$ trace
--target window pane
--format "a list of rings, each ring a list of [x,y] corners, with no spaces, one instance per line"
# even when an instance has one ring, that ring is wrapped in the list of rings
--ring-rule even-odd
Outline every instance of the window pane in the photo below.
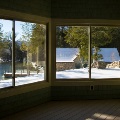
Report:
[[[12,61],[11,63],[12,59],[12,21],[8,20],[0,19],[0,88],[3,88],[12,86],[11,71],[12,73]]]
[[[16,74],[16,78],[15,80],[16,86],[19,85],[31,83],[39,81],[41,81],[45,80],[45,76],[46,72],[45,73],[46,63],[46,46],[45,48],[46,42],[46,26],[42,24],[33,23],[25,22],[16,21],[16,29],[15,27],[16,33],[15,43],[16,53],[16,66],[15,64],[16,71],[15,76]]]
[[[120,78],[120,73],[119,75],[120,69],[120,51],[120,27],[113,27],[99,26],[95,26],[91,28],[92,42],[92,60],[91,71],[91,78],[99,79],[100,78]]]
[[[89,78],[88,65],[88,27],[78,26],[57,26],[56,29],[56,78],[59,79],[79,78]]]

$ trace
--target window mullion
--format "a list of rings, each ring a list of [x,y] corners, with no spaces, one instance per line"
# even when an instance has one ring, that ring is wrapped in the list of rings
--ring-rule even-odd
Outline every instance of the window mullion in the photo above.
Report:
[[[88,29],[89,42],[88,46],[89,52],[88,57],[89,55],[89,60],[88,58],[89,64],[89,78],[91,81],[91,26],[89,26]]]
[[[12,85],[14,88],[15,84],[15,20],[13,20],[12,23]]]

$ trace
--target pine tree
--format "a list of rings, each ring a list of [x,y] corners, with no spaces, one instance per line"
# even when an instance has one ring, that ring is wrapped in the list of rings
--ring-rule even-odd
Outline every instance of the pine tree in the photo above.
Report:
[[[69,28],[66,32],[65,41],[71,45],[72,47],[76,47],[80,49],[80,53],[79,54],[80,58],[84,60],[85,61],[89,60],[88,59],[88,46],[89,42],[88,37],[89,39],[88,34],[89,34],[88,31],[88,27],[84,27],[83,25],[83,27],[79,26],[73,26]],[[91,30],[91,47],[94,48],[94,55],[91,57],[96,60],[102,59],[102,55],[98,54],[99,50],[99,47],[102,46],[103,46],[111,42],[112,41],[112,37],[111,36],[109,27],[92,27]]]

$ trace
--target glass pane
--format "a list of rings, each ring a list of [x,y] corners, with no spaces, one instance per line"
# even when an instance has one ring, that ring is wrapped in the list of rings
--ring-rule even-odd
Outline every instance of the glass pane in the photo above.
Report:
[[[15,42],[16,54],[16,66],[15,64],[16,71],[15,76],[16,74],[16,78],[15,80],[16,86],[19,85],[31,83],[45,80],[46,68],[46,32],[46,26],[42,24],[33,23],[25,22],[16,21],[16,28],[15,26],[16,34]]]
[[[88,65],[88,31],[88,27],[78,26],[57,26],[56,29],[56,78],[58,79],[62,79],[79,78],[89,78]]]
[[[99,26],[95,26],[91,28],[92,38],[92,56],[91,73],[91,78],[99,79],[100,78],[120,78],[120,61],[120,42],[119,44],[120,38],[120,29],[119,27],[115,27]]]
[[[12,21],[8,20],[0,19],[0,88],[3,88],[12,86],[12,81],[11,77],[12,69]]]

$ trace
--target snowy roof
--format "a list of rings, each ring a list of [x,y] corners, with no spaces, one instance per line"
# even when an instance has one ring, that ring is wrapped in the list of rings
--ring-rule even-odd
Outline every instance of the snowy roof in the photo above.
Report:
[[[73,61],[79,53],[79,48],[56,48],[56,62],[75,62]]]
[[[100,48],[101,51],[99,53],[103,55],[103,57],[102,61],[107,62],[119,61],[120,59],[119,53],[117,49],[118,48]]]
[[[79,48],[56,48],[56,62],[75,62],[73,61],[79,53]],[[120,59],[119,53],[117,49],[118,48],[100,48],[101,51],[98,53],[102,54],[103,58],[101,61],[108,62],[119,61]]]

